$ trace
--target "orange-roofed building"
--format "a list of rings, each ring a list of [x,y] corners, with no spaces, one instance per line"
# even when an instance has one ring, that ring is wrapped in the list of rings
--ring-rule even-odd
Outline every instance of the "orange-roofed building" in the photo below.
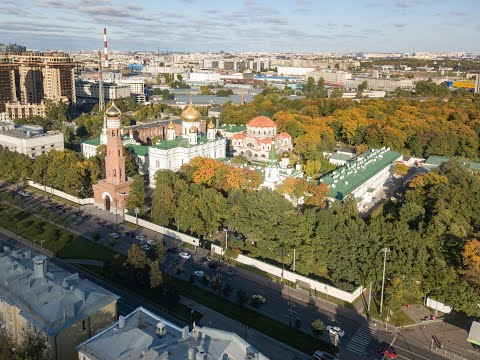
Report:
[[[230,139],[229,153],[234,156],[237,155],[243,155],[249,159],[261,161],[268,161],[271,144],[273,138],[275,145],[275,149],[278,154],[291,151],[293,147],[291,137],[288,133],[284,132],[277,134],[277,127],[275,122],[271,119],[265,116],[254,117],[246,126],[248,130],[236,133]]]

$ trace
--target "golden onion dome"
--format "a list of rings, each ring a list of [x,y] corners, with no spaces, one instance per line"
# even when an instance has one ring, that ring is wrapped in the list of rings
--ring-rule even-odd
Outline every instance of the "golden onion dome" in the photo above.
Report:
[[[286,150],[284,153],[283,151],[282,157],[285,158],[289,158],[290,156],[288,152]]]
[[[211,120],[207,126],[208,129],[215,129],[215,126]]]
[[[190,122],[195,122],[199,120],[202,116],[202,114],[194,107],[192,103],[190,103],[185,110],[181,113],[181,117],[183,121]]]
[[[192,125],[189,130],[189,134],[190,133],[192,134],[197,132],[197,128],[193,125]]]
[[[121,115],[121,111],[115,106],[114,102],[112,102],[112,105],[107,109],[105,114],[106,114],[107,117],[118,117]]]
[[[167,129],[171,130],[175,130],[176,128],[172,121],[170,121],[169,126],[168,124]]]

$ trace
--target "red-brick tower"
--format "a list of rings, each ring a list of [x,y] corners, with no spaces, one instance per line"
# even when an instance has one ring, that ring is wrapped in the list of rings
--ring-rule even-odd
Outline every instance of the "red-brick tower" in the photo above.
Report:
[[[100,180],[97,184],[93,185],[94,199],[94,203],[99,208],[113,212],[123,212],[125,209],[125,199],[130,187],[132,180],[127,178],[125,168],[125,159],[124,150],[121,137],[121,121],[120,119],[121,111],[113,104],[106,112],[107,122],[107,152],[105,160],[106,179]]]

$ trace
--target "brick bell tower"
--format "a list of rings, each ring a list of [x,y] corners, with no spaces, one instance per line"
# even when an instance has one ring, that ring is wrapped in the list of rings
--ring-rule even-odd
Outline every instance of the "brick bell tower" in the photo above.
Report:
[[[97,184],[93,185],[94,199],[94,204],[101,209],[115,213],[116,212],[125,212],[125,198],[129,191],[130,186],[133,180],[127,178],[125,167],[125,158],[123,145],[121,137],[121,122],[120,117],[121,113],[119,109],[112,103],[111,107],[107,110],[105,114],[107,121],[107,152],[105,160],[106,179],[100,180]]]

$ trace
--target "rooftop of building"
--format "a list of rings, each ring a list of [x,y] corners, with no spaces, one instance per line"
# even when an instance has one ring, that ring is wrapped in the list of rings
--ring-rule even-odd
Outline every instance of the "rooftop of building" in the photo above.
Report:
[[[220,112],[220,113],[224,111],[224,108],[222,107],[213,107],[209,109],[209,113],[210,111],[213,112]]]
[[[131,359],[154,360],[184,360],[196,357],[196,353],[204,354],[202,359],[211,360],[236,359],[248,359],[269,360],[266,357],[237,335],[230,332],[204,327],[196,327],[194,332],[190,333],[188,327],[182,328],[141,307],[140,307],[111,326],[78,346],[78,351],[93,360],[124,360]],[[164,330],[158,333],[159,328]]]
[[[385,168],[403,156],[399,152],[392,151],[387,148],[381,149],[370,149],[347,162],[344,166],[329,173],[320,178],[320,181],[325,183],[329,188],[329,197],[339,200],[342,200],[356,189]]]
[[[155,145],[151,147],[154,148],[164,150],[168,150],[179,147],[186,148],[188,148],[198,146],[207,143],[208,141],[212,141],[213,140],[209,140],[205,134],[203,134],[197,137],[197,144],[190,144],[188,138],[181,137],[176,137],[175,139],[171,140],[161,140]],[[220,138],[216,138],[217,141]]]
[[[220,126],[219,129],[220,130],[231,133],[236,133],[246,131],[246,126],[240,125],[225,124]]]
[[[42,126],[26,125],[19,125],[21,126],[15,125],[17,126],[13,129],[0,131],[0,134],[3,135],[21,139],[45,137],[57,135],[62,133],[59,131],[50,131],[44,132]]]
[[[331,160],[335,160],[346,161],[350,159],[354,156],[354,154],[348,155],[344,153],[339,153],[337,152],[332,154],[329,159]]]
[[[11,251],[7,246],[0,250],[0,297],[6,302],[19,308],[21,316],[49,335],[54,334],[87,316],[96,312],[119,299],[119,297],[89,281],[80,279],[78,274],[72,274],[54,264],[48,263],[47,258],[29,250],[23,252],[17,251]],[[43,261],[45,265],[36,265]]]
[[[182,123],[181,119],[176,116],[172,116],[174,117],[163,118],[165,119],[160,118],[156,118],[150,119],[145,122],[142,122],[141,124],[126,126],[123,127],[123,130],[139,130],[158,127],[159,126],[168,126],[171,120],[174,124],[178,124],[181,125]]]
[[[451,158],[446,156],[430,155],[425,161],[425,165],[435,167],[439,166],[445,162],[449,161]],[[470,170],[479,171],[480,169],[480,163],[468,160],[458,159],[454,159],[458,161],[463,165],[467,166]]]

